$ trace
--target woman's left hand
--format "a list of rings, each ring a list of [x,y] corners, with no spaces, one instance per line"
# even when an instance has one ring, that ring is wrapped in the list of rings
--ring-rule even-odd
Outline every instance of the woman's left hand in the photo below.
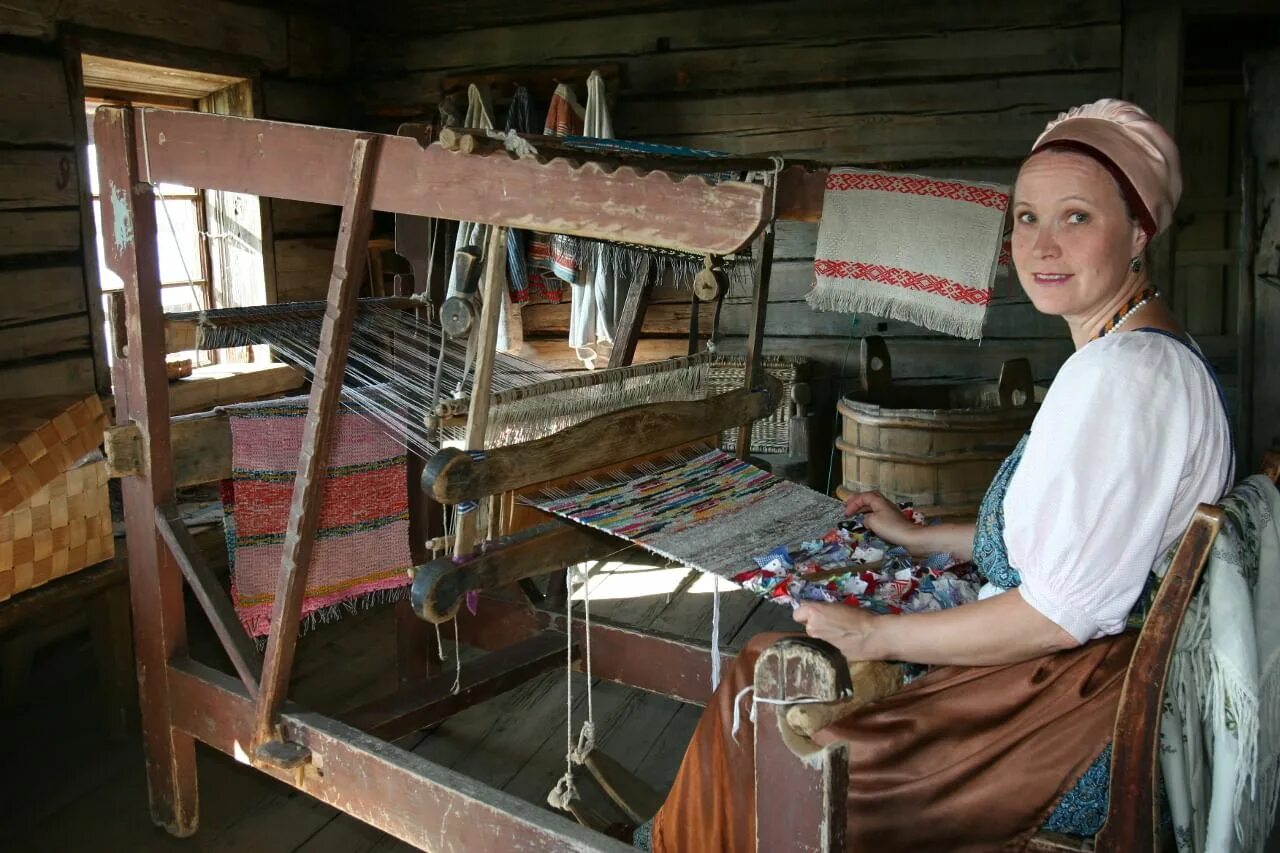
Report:
[[[851,662],[880,659],[871,642],[877,616],[864,610],[843,604],[804,603],[793,614],[795,620],[804,626],[807,635],[831,643]]]

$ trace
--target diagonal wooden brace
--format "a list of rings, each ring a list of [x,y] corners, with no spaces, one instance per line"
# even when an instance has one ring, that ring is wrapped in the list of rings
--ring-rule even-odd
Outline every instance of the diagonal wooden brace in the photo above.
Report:
[[[356,305],[372,221],[371,203],[377,162],[379,136],[359,136],[352,145],[351,172],[342,214],[303,437],[267,645],[260,691],[255,704],[254,746],[257,759],[274,766],[303,763],[306,757],[281,745],[278,726],[296,648],[299,620],[319,517],[331,436],[339,404]]]

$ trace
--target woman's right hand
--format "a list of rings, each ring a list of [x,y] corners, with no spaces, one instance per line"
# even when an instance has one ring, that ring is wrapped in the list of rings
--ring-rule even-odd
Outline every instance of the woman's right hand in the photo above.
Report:
[[[896,504],[877,491],[854,493],[845,503],[845,513],[846,517],[861,513],[864,525],[873,533],[890,544],[901,545],[910,548],[922,528],[910,521]]]

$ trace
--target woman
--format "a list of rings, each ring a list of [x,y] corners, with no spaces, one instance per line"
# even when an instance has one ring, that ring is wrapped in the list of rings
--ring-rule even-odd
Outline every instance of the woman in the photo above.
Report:
[[[1216,502],[1231,484],[1233,449],[1225,410],[1213,373],[1150,283],[1144,256],[1150,240],[1169,226],[1181,189],[1177,148],[1165,131],[1135,105],[1105,99],[1063,114],[1046,128],[1019,172],[1013,196],[1013,257],[1020,281],[1037,310],[1066,320],[1076,349],[1056,377],[1031,428],[992,482],[976,523],[915,527],[879,493],[856,494],[847,504],[878,536],[920,551],[943,550],[972,557],[988,582],[978,602],[941,612],[882,616],[842,605],[804,604],[795,614],[809,635],[831,642],[850,660],[896,660],[939,666],[892,697],[864,707],[817,734],[817,742],[849,742],[848,836],[850,850],[984,850],[1021,847],[1038,828],[1093,835],[1105,819],[1109,746],[1123,676],[1137,635],[1125,627],[1161,558],[1187,527],[1198,502]],[[755,848],[751,731],[729,738],[734,696],[751,681],[755,658],[777,635],[755,638],[735,663],[700,722],[669,797],[652,824],[654,851],[746,851]]]

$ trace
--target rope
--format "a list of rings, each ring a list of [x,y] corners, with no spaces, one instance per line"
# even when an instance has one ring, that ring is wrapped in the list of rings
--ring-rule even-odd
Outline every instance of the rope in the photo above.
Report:
[[[764,704],[777,706],[788,705],[815,704],[824,704],[848,697],[839,697],[835,700],[806,697],[800,697],[780,699],[767,699],[752,695],[752,704],[749,716],[750,722],[754,725],[757,719],[756,704]],[[740,711],[740,704],[743,697],[749,693],[754,694],[754,685],[747,685],[734,696],[731,736],[736,741],[741,722]]]
[[[455,667],[455,679],[451,689],[451,694],[456,695],[460,692],[461,686],[461,660],[458,623],[456,617],[452,620],[453,624],[455,648],[454,647]]]
[[[569,803],[578,796],[573,778],[573,766],[575,762],[575,752],[572,733],[572,710],[573,706],[572,675],[573,660],[572,655],[572,595],[575,576],[575,566],[568,566],[565,570],[566,594],[566,625],[567,629],[566,656],[566,751],[565,755],[566,767],[565,772],[549,793],[547,799],[548,804],[555,808],[567,811]]]
[[[711,636],[711,679],[713,691],[718,688],[721,677],[721,658],[719,649],[720,643],[720,594],[719,575],[713,574],[713,606]]]

